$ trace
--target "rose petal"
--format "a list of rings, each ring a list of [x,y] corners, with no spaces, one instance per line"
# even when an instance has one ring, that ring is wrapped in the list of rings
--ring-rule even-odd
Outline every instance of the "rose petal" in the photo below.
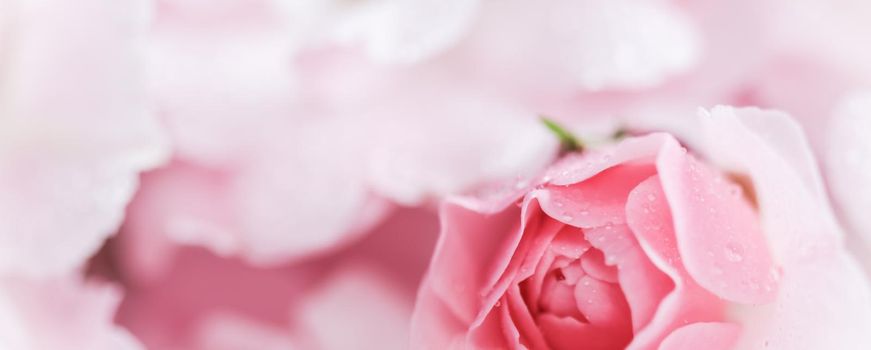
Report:
[[[606,265],[604,255],[601,250],[592,250],[584,254],[580,261],[584,271],[594,278],[605,282],[614,283],[618,283],[618,269],[612,266]]]
[[[757,213],[743,196],[738,185],[729,183],[722,176],[673,146],[664,147],[658,158],[657,165],[660,180],[673,217],[677,242],[683,265],[698,284],[720,297],[734,302],[760,304],[772,301],[776,296],[777,281],[773,277],[774,266],[765,237],[761,229]],[[656,195],[650,193],[647,199],[652,202],[656,200]]]
[[[584,349],[603,350],[620,348],[625,345],[625,339],[618,337],[613,337],[611,333],[593,325],[582,323],[572,318],[566,317],[561,318],[550,314],[543,314],[538,316],[537,320],[543,334],[551,349],[558,350],[563,350],[576,349],[579,344],[583,344]]]
[[[626,206],[627,223],[653,264],[672,279],[675,288],[663,298],[653,318],[647,326],[636,334],[628,349],[644,349],[658,344],[675,329],[689,322],[719,320],[723,318],[725,302],[699,286],[684,268],[678,249],[671,214],[658,178],[654,176],[643,182],[630,193]],[[650,195],[655,199],[651,202]]]
[[[747,326],[739,341],[739,348],[756,348],[767,342],[775,347],[812,349],[821,347],[860,348],[871,345],[871,335],[859,325],[871,324],[871,289],[856,263],[844,250],[840,242],[842,234],[833,217],[811,154],[798,126],[782,113],[752,109],[717,107],[709,113],[703,113],[703,130],[706,135],[719,135],[716,140],[708,136],[707,151],[732,168],[746,171],[753,180],[758,199],[764,231],[783,269],[780,291],[777,299],[770,307],[740,308],[740,321]]]
[[[481,308],[481,293],[487,293],[492,285],[484,281],[490,280],[495,281],[496,277],[502,273],[507,265],[522,236],[522,230],[518,228],[519,207],[510,206],[501,212],[490,216],[483,216],[458,204],[448,202],[442,206],[442,233],[437,244],[428,275],[429,288],[445,303],[458,319],[470,323]],[[426,300],[417,305],[428,304]]]
[[[751,178],[758,197],[763,229],[776,259],[783,263],[810,254],[828,254],[841,236],[833,215],[810,149],[798,126],[783,113],[752,108],[735,108],[719,106],[709,111],[702,111],[702,129],[706,142],[702,146],[705,153],[723,167],[741,173],[747,173]]]
[[[582,182],[566,186],[547,186],[542,194],[542,208],[548,215],[569,225],[583,228],[603,226],[609,223],[614,224],[622,224],[624,219],[625,205],[625,200],[629,192],[640,182],[654,173],[654,168],[649,165],[621,165],[606,169],[592,177]]]
[[[510,322],[512,327],[517,329],[519,337],[518,341],[529,348],[536,349],[543,349],[547,347],[546,343],[540,330],[523,299],[520,289],[515,285],[510,287],[506,295],[507,311],[509,312],[505,318],[506,322]]]
[[[392,282],[376,272],[364,269],[361,264],[349,264],[357,268],[344,270],[331,278],[321,289],[312,291],[302,304],[299,314],[302,329],[307,331],[307,335],[313,337],[321,349],[330,350],[337,350],[363,347],[367,348],[392,350],[407,349],[408,343],[408,327],[413,301],[401,292]]]
[[[849,349],[863,349],[871,344],[871,336],[866,325],[871,324],[871,291],[868,286],[866,276],[849,256],[843,255],[804,261],[786,266],[781,281],[780,293],[777,300],[770,305],[751,307],[734,307],[730,310],[736,323],[742,324],[743,331],[734,349],[755,349],[767,347],[774,349],[817,349],[826,348]]]
[[[599,327],[617,342],[624,340],[627,344],[631,338],[632,331],[631,326],[630,311],[620,286],[598,280],[589,276],[583,276],[575,287],[574,292],[574,299],[576,306],[591,324]]]
[[[727,350],[732,349],[740,333],[740,327],[734,324],[728,323],[708,322],[706,323],[694,323],[681,327],[670,334],[662,343],[659,348],[662,350],[673,350],[696,349]]]
[[[204,316],[205,320],[199,324],[195,336],[197,345],[197,349],[222,350],[251,349],[274,350],[289,350],[298,348],[291,339],[289,327],[284,329],[252,320],[238,315],[219,312],[215,314]]]
[[[603,252],[605,257],[605,265],[615,265],[618,269],[618,282],[622,289],[630,308],[633,330],[637,332],[647,325],[653,317],[663,298],[674,289],[674,285],[668,276],[661,271],[651,262],[628,227],[624,225],[614,225],[585,230],[585,234],[588,239],[595,244],[595,247]]]

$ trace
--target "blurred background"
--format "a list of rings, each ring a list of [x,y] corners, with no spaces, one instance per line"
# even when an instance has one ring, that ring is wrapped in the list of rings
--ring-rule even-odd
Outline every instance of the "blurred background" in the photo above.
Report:
[[[618,131],[670,130],[681,137],[699,108],[721,104],[781,109],[793,115],[804,127],[858,255],[868,257],[862,234],[871,234],[871,221],[861,212],[871,206],[871,137],[871,3],[860,0],[237,0],[0,0],[0,314],[0,349],[405,349],[415,294],[439,235],[438,202],[447,196],[462,194],[488,195],[508,190],[555,159],[559,141],[539,122],[542,115],[557,121],[592,145]]]

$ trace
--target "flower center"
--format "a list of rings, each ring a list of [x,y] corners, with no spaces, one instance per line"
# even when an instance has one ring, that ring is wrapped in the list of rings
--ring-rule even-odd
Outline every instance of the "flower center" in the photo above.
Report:
[[[557,349],[563,348],[560,344],[569,337],[575,340],[583,340],[582,344],[599,344],[588,348],[597,349],[612,349],[621,348],[631,341],[632,335],[631,316],[629,306],[619,283],[617,267],[608,264],[602,251],[592,246],[581,229],[566,226],[558,234],[539,262],[536,273],[519,283],[524,301],[550,347]]]

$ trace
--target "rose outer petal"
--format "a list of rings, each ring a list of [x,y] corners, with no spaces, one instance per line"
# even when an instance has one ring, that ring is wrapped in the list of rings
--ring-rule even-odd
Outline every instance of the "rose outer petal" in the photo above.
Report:
[[[666,145],[661,152],[657,161],[660,180],[673,217],[677,244],[684,266],[697,283],[718,296],[731,301],[742,303],[760,304],[772,301],[776,296],[777,291],[776,270],[756,212],[742,195],[739,187],[680,150],[676,145]],[[652,202],[657,199],[655,194],[648,194],[648,201]]]
[[[609,223],[614,224],[620,224],[624,223],[625,203],[627,195],[638,183],[654,174],[654,168],[648,164],[640,165],[618,165],[604,170],[580,183],[561,186],[551,185],[545,188],[541,204],[544,211],[553,218],[569,225],[583,228],[604,226]]]
[[[675,329],[689,322],[723,319],[725,302],[698,285],[685,269],[677,247],[671,214],[657,176],[653,176],[641,183],[630,194],[626,206],[627,223],[652,263],[660,270],[668,275],[674,284],[674,289],[662,299],[653,318],[645,328],[637,332],[632,342],[627,349],[648,349],[658,344]],[[649,200],[652,194],[654,201]]]
[[[717,107],[701,114],[707,152],[727,167],[746,171],[753,179],[760,208],[763,227],[783,272],[777,300],[771,305],[764,307],[740,307],[732,312],[745,327],[736,349],[758,349],[766,344],[779,349],[865,349],[871,341],[867,325],[871,324],[871,290],[866,276],[841,244],[842,232],[835,221],[808,145],[798,125],[783,113],[749,108]]]

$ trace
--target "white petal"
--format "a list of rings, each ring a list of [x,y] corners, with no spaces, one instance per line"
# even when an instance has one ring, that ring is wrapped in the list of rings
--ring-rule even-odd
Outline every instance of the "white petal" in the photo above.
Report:
[[[834,197],[850,228],[855,232],[862,236],[866,243],[871,244],[871,216],[868,212],[871,207],[871,151],[871,91],[864,91],[845,97],[835,112],[830,122],[829,129],[827,147],[825,151],[828,180]]]
[[[5,26],[0,63],[0,193],[0,272],[45,275],[68,271],[82,264],[119,225],[126,204],[136,187],[138,173],[162,162],[168,153],[165,142],[154,117],[149,115],[140,57],[149,12],[144,1],[106,3],[102,1],[87,0],[73,4],[63,1],[39,0],[5,2]]]
[[[113,323],[114,314],[121,297],[120,292],[113,287],[94,285],[74,277],[43,281],[7,278],[0,281],[0,339],[0,348],[22,350],[73,350],[82,349],[105,350],[141,350],[145,349],[127,331]]]

